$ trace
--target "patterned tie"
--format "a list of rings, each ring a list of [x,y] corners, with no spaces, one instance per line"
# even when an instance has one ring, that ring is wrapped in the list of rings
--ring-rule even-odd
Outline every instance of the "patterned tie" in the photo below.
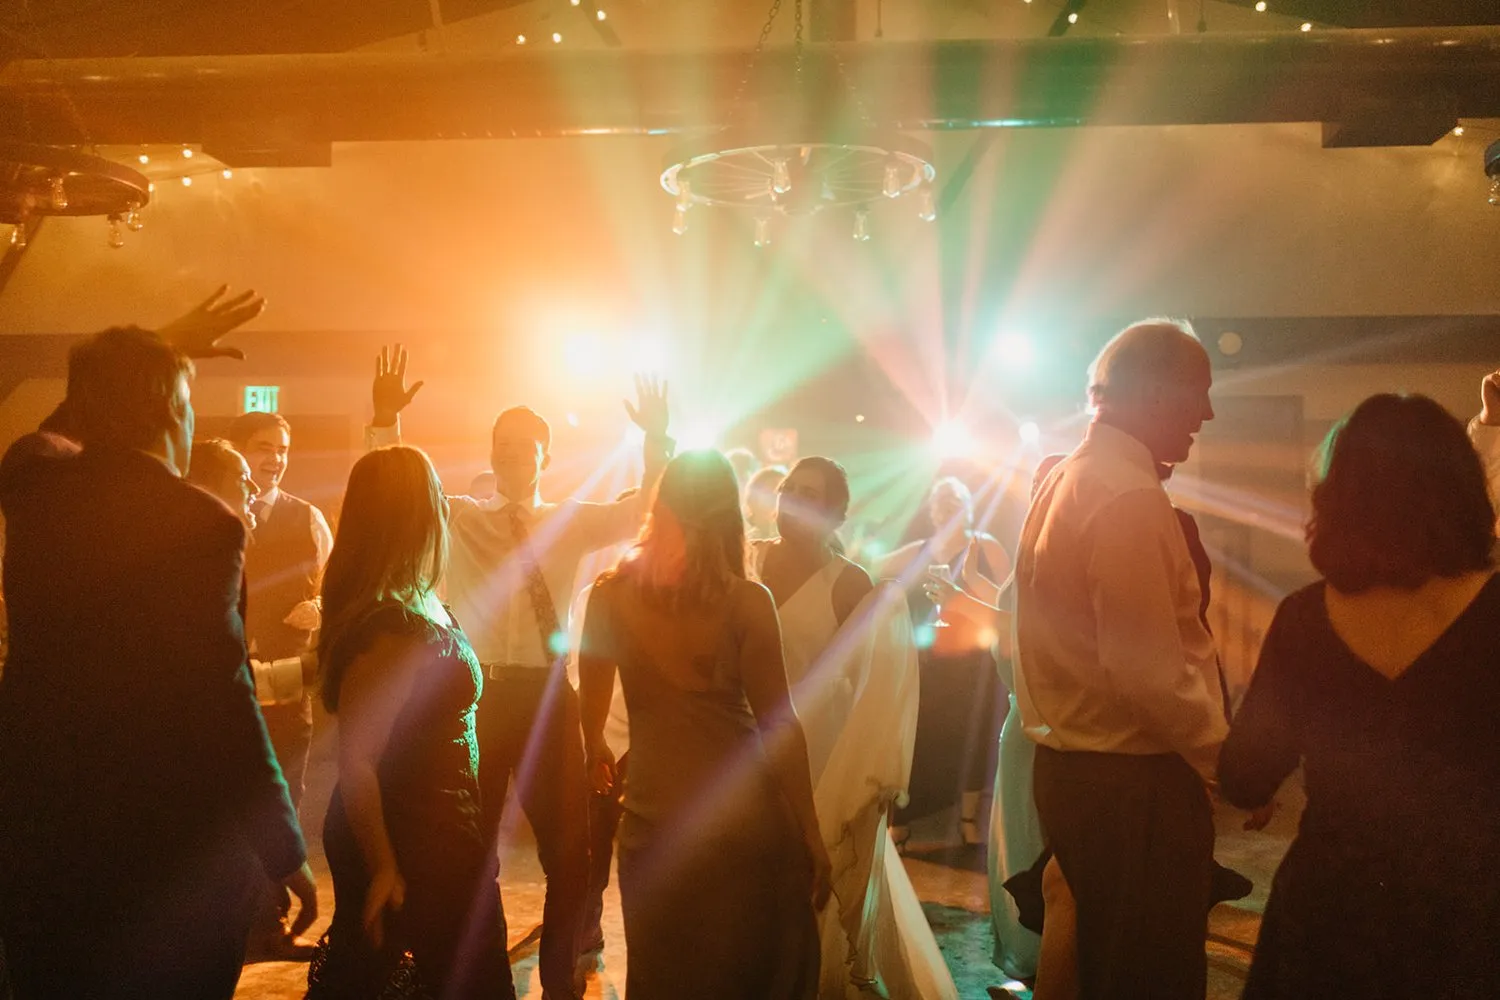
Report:
[[[544,653],[554,657],[562,656],[555,647],[557,638],[561,633],[558,615],[548,587],[530,542],[521,504],[511,503],[505,509],[509,517],[515,550],[525,569],[527,593],[531,601],[538,633]]]

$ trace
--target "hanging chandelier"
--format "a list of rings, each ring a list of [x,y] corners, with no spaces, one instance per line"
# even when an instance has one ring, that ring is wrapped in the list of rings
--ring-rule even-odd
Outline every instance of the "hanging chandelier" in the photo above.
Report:
[[[10,245],[24,248],[32,225],[45,216],[105,216],[109,222],[108,245],[117,248],[124,245],[123,226],[133,231],[141,228],[140,211],[150,199],[150,185],[146,177],[134,170],[97,156],[66,148],[0,140],[0,222],[12,225]]]
[[[899,133],[876,127],[837,59],[838,74],[860,119],[854,124],[830,124],[800,112],[793,120],[773,123],[745,121],[742,99],[781,6],[781,0],[774,0],[730,109],[731,125],[699,140],[684,143],[672,152],[659,180],[664,190],[675,199],[673,231],[684,235],[693,212],[713,207],[753,218],[755,246],[770,245],[777,220],[834,211],[848,219],[854,240],[864,242],[871,238],[871,213],[875,206],[889,201],[915,202],[915,214],[928,222],[937,217],[933,187],[936,176],[931,148]],[[803,80],[802,0],[795,0],[794,63],[798,97],[808,103]]]

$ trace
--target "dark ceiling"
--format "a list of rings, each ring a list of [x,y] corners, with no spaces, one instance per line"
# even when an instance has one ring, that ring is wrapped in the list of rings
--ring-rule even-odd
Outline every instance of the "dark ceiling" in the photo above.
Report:
[[[0,30],[6,58],[64,58],[118,56],[245,55],[252,54],[337,52],[432,27],[431,9],[425,0],[26,0],[1,4]],[[525,0],[440,0],[444,21],[456,21],[516,5]]]
[[[338,52],[431,27],[431,8],[425,0],[13,0],[0,6],[0,58],[63,58],[139,55],[147,56]],[[1270,0],[1272,11],[1324,24],[1348,27],[1396,27],[1500,24],[1500,0]],[[440,0],[442,19],[452,22],[517,5],[526,0]],[[1113,0],[1092,0],[1091,7],[1104,8]],[[1253,6],[1256,0],[1229,0],[1242,6]],[[1068,0],[1080,7],[1085,0]]]

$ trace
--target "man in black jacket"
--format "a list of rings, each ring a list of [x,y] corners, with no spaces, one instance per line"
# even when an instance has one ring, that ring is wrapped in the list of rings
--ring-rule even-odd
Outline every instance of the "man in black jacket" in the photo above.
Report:
[[[242,628],[244,525],[221,502],[182,481],[192,438],[191,362],[157,334],[126,327],[103,332],[78,345],[69,359],[68,400],[44,432],[17,441],[0,464],[0,503],[6,519],[5,585],[13,645],[0,688],[0,931],[17,997],[231,997],[239,974],[255,885],[263,872],[286,880],[303,905],[301,926],[316,916],[316,895],[299,827],[255,702]]]

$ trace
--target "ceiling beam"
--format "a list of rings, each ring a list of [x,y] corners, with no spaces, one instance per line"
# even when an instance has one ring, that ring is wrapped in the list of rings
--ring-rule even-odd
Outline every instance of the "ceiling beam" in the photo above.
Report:
[[[732,99],[752,57],[749,52],[540,51],[529,47],[482,55],[350,54],[16,61],[0,70],[0,135],[49,143],[211,143],[230,135],[241,145],[261,134],[297,136],[299,143],[676,133],[740,124],[837,117],[852,88],[877,124],[908,131],[1021,126],[1214,124],[1361,121],[1375,107],[1385,117],[1500,117],[1500,27],[1298,33],[867,43],[807,48],[805,76],[826,106],[815,108],[795,83],[793,50],[779,47],[762,53],[738,113]],[[847,76],[854,87],[817,86]]]

